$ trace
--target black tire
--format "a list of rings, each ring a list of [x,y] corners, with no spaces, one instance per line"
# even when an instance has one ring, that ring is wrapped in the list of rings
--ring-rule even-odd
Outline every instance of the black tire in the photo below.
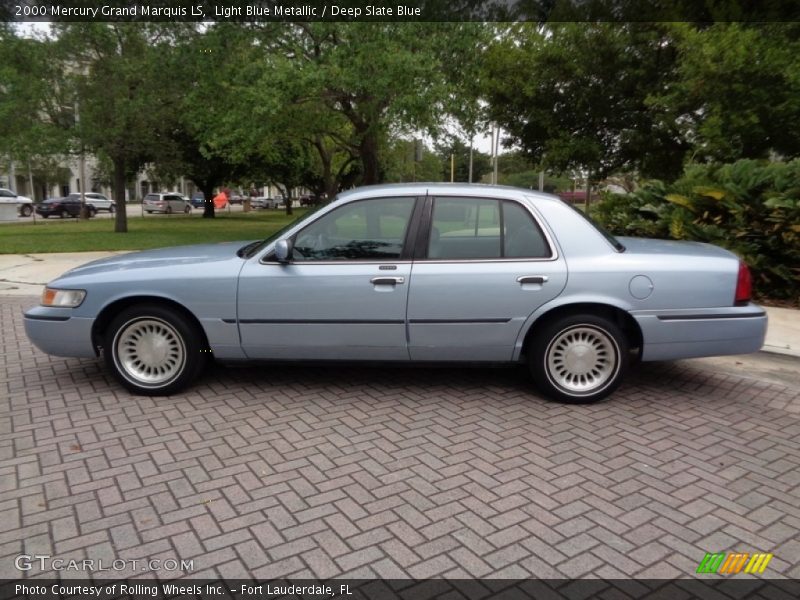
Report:
[[[93,207],[88,207],[87,211],[88,213],[88,217],[91,218],[95,217],[97,213],[96,209]]]
[[[109,209],[109,213],[113,215],[115,212],[115,208],[113,204],[112,204]]]
[[[629,351],[627,338],[624,333],[613,321],[597,315],[585,314],[564,316],[545,323],[533,332],[534,338],[530,346],[528,356],[530,370],[537,385],[543,393],[556,400],[572,404],[584,404],[599,401],[615,391],[622,381],[629,367]]]
[[[168,205],[165,210],[165,213],[168,214],[172,214],[172,207]]]
[[[137,394],[151,396],[170,395],[190,385],[199,375],[209,356],[202,334],[195,325],[183,314],[169,307],[157,304],[140,304],[122,310],[112,321],[105,332],[103,352],[106,365],[125,388]],[[155,339],[156,348],[146,346],[148,336]],[[164,355],[154,358],[152,352],[158,352]]]
[[[33,211],[32,207],[29,205],[21,205],[20,208],[20,212],[21,216],[26,217],[32,216],[31,215]]]
[[[192,210],[192,208],[191,206],[187,204],[184,209],[184,213],[186,214],[190,214]]]

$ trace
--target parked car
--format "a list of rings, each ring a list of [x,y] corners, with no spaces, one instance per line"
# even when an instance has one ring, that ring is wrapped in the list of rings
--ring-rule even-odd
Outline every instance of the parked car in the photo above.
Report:
[[[100,193],[92,192],[85,192],[85,203],[94,207],[96,211],[106,211],[112,214],[115,212],[116,208],[115,202],[104,195]],[[76,199],[80,202],[81,193],[70,193],[67,197],[71,199]]]
[[[571,204],[583,204],[586,200],[586,190],[577,190],[575,191],[570,191],[558,192],[557,195],[565,202]],[[600,195],[593,191],[590,195],[590,202],[595,202],[600,200]]]
[[[281,207],[283,203],[282,199],[261,196],[254,198],[251,203],[254,208],[271,209],[275,209]]]
[[[48,218],[51,216],[58,216],[59,218],[76,217],[80,217],[81,205],[80,199],[70,196],[58,198],[50,198],[45,200],[36,206],[36,213],[40,215],[44,218]],[[87,204],[87,214],[90,218],[96,216],[97,210],[92,206]]]
[[[229,201],[231,205],[238,204],[243,204],[244,198],[244,196],[236,194],[234,195],[230,195],[229,197]]]
[[[152,193],[145,196],[143,200],[143,210],[149,214],[155,212],[168,214],[181,212],[186,214],[191,213],[192,206],[190,202],[182,195],[175,193]]]
[[[11,190],[6,188],[0,188],[0,198],[9,199],[14,199],[17,203],[17,208],[20,216],[27,217],[31,215],[33,211],[33,202],[29,197],[21,196]]]
[[[765,311],[751,303],[750,271],[732,252],[704,243],[612,237],[555,196],[507,187],[449,184],[403,184],[353,189],[260,242],[207,244],[118,255],[75,268],[47,285],[40,305],[25,312],[26,334],[42,351],[59,356],[92,357],[102,352],[108,369],[132,392],[150,395],[172,394],[193,382],[210,355],[219,361],[344,360],[350,361],[499,363],[527,365],[540,389],[550,397],[572,403],[600,400],[618,387],[633,358],[648,361],[755,352],[763,345],[767,322]]]
[[[313,206],[317,204],[316,198],[312,195],[305,194],[299,197],[299,202],[301,207]]]
[[[192,196],[190,202],[193,208],[204,208],[205,200],[205,195],[201,192],[195,192]]]

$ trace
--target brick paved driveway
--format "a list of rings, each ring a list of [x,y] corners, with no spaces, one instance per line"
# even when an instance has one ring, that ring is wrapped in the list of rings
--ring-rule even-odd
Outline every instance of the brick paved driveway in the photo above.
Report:
[[[781,385],[729,374],[690,362],[654,364],[641,368],[611,400],[597,406],[573,407],[551,403],[531,394],[522,370],[263,367],[217,370],[184,395],[158,399],[131,396],[111,381],[99,361],[51,358],[33,349],[24,336],[20,310],[33,299],[0,298],[0,577],[14,577],[13,558],[22,552],[71,559],[194,559],[194,576],[391,577],[597,577],[689,577],[706,551],[774,551],[770,575],[800,577],[800,392]]]

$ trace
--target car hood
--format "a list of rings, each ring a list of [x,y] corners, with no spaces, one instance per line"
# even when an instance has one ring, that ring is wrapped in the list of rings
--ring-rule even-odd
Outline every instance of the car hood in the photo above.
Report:
[[[212,262],[229,260],[235,258],[237,250],[250,242],[244,241],[237,241],[208,244],[204,244],[149,250],[118,255],[93,261],[70,270],[62,276],[90,275],[120,271],[124,271],[182,265],[207,265]]]
[[[619,241],[624,245],[627,253],[657,255],[692,256],[736,258],[736,255],[729,251],[711,244],[691,241],[680,241],[657,239],[616,236]]]

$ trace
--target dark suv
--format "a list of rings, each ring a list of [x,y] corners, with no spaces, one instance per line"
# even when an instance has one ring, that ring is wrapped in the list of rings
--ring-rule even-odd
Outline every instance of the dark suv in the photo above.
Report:
[[[68,197],[64,198],[51,198],[44,201],[36,207],[36,212],[44,218],[52,216],[57,216],[61,218],[72,217],[77,217],[80,215],[81,203],[79,198]],[[89,217],[94,217],[97,211],[93,206],[87,204],[87,213]]]
[[[315,197],[308,194],[306,194],[299,197],[300,206],[314,206],[317,202]]]

